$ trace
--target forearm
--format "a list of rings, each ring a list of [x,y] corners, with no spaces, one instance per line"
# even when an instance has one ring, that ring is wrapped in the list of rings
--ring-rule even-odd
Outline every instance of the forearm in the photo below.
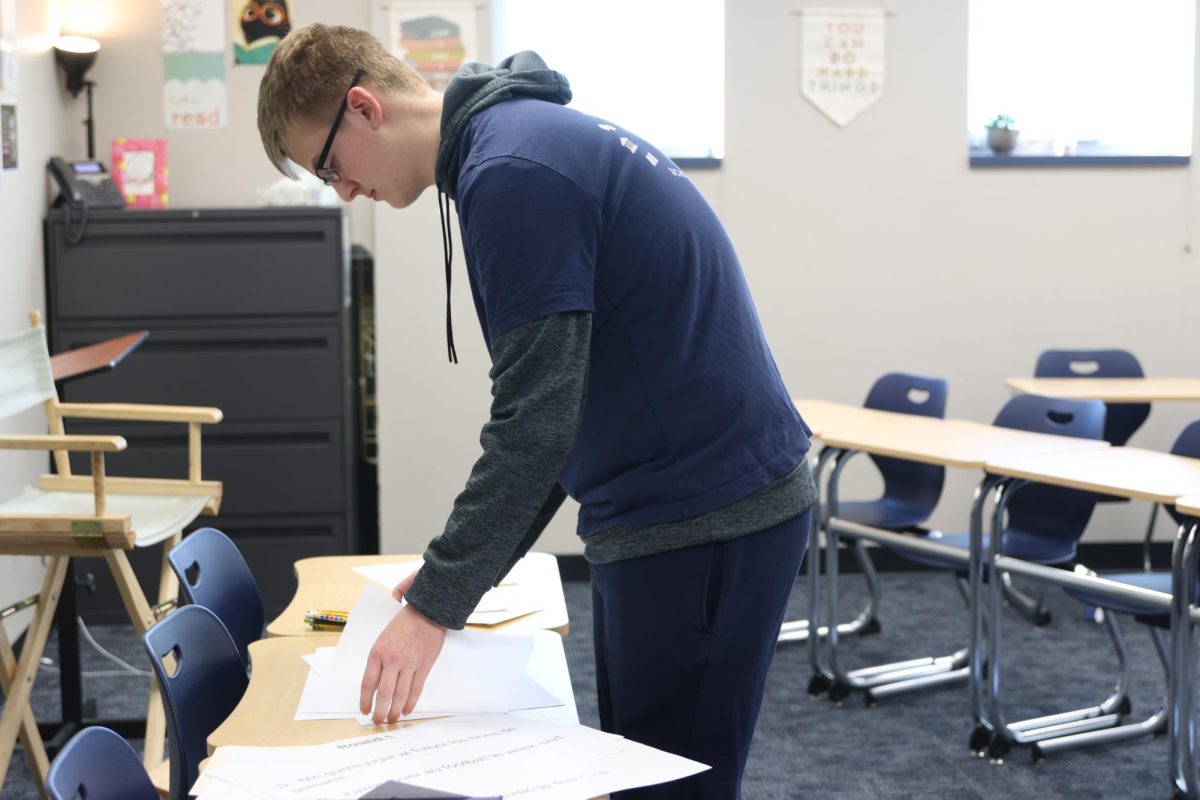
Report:
[[[557,508],[555,500],[556,481],[576,437],[586,386],[592,316],[584,311],[550,316],[519,327],[493,341],[493,400],[490,418],[480,434],[483,451],[455,505],[443,533],[432,541],[424,556],[425,563],[405,598],[416,610],[445,627],[461,628],[481,597],[531,544]]]

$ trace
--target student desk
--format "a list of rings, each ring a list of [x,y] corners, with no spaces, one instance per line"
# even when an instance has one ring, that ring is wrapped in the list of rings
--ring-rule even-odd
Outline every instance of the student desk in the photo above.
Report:
[[[314,609],[350,610],[362,591],[367,579],[355,571],[354,567],[418,560],[418,555],[369,555],[365,556],[328,556],[303,559],[295,562],[297,589],[292,601],[282,613],[266,626],[267,636],[327,636],[335,633],[312,631],[304,621],[305,612]],[[479,627],[494,631],[514,632],[538,629],[553,630],[564,636],[568,631],[568,616],[556,559],[553,555],[544,553],[529,553],[514,566],[508,577],[528,586],[542,602],[542,610],[496,625]]]
[[[362,726],[354,719],[297,721],[293,719],[308,673],[308,665],[300,658],[319,647],[333,645],[334,638],[300,637],[280,637],[265,639],[252,643],[249,648],[252,669],[248,688],[243,698],[234,711],[208,738],[209,755],[218,747],[228,745],[263,746],[313,745],[364,735],[379,729],[391,729],[419,724],[421,720],[378,726]],[[563,707],[518,713],[537,714],[538,718],[565,724],[578,724],[565,654],[558,639],[558,651],[543,663],[538,677],[549,691],[567,703]]]
[[[1017,454],[989,459],[985,469],[990,476],[1004,480],[1011,488],[1014,481],[1032,482],[1172,505],[1182,496],[1200,493],[1200,460],[1132,447],[1116,447],[1084,453]],[[999,701],[1001,674],[1001,625],[989,625],[988,630],[988,657],[990,674],[986,692],[994,731],[991,751],[1000,756],[1014,742],[1040,741],[1031,728],[1006,725]],[[992,575],[1003,571],[1024,575],[1061,586],[1086,586],[1093,582],[1113,583],[1052,567],[1036,565],[997,553],[998,543],[993,539],[986,562]],[[1183,670],[1188,657],[1178,652],[1181,632],[1189,626],[1177,624],[1177,615],[1173,612],[1171,661],[1172,684]],[[1130,589],[1124,593],[1141,601],[1162,606],[1164,611],[1171,610],[1174,602],[1170,595],[1139,589]],[[1076,730],[1062,730],[1057,735],[1084,731],[1106,725],[1093,716],[1076,718]],[[997,584],[992,580],[989,590],[993,614],[999,614],[1001,600]],[[1177,540],[1173,561],[1178,565],[1182,548]],[[1122,738],[1118,732],[1109,738]]]
[[[1016,394],[1030,393],[1072,399],[1096,399],[1108,403],[1147,403],[1165,401],[1200,401],[1200,378],[1162,377],[1127,378],[1023,378],[1007,378],[1006,385]]]
[[[982,470],[987,461],[1016,453],[1046,453],[1108,449],[1104,441],[1041,434],[961,420],[947,420],[898,414],[896,421],[823,431],[816,436],[837,457],[827,484],[825,501],[830,517],[828,524],[827,573],[830,579],[829,620],[837,619],[837,545],[840,534],[910,550],[924,550],[952,558],[962,558],[961,550],[938,544],[935,540],[868,527],[836,519],[839,475],[848,458],[859,451],[948,467]],[[978,659],[983,628],[979,586],[982,554],[983,507],[1000,478],[985,475],[975,492],[969,524],[971,546],[964,561],[970,585],[970,646],[966,652],[940,659],[921,659],[848,673],[842,666],[838,654],[838,632],[831,624],[828,638],[832,673],[822,667],[818,643],[810,638],[809,652],[814,671],[813,689],[832,682],[830,695],[837,699],[853,688],[867,688],[874,697],[969,677],[971,686],[971,709],[977,731],[972,734],[973,744],[987,732],[980,677],[982,666]],[[814,580],[811,585],[813,617],[820,616],[820,592]],[[969,668],[961,667],[962,658],[968,659]]]

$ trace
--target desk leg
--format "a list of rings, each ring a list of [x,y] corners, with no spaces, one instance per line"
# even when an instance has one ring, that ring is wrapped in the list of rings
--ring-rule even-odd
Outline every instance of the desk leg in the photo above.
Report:
[[[35,678],[61,592],[68,558],[64,556],[55,556],[50,559],[39,595],[39,603],[26,635],[21,655],[11,675],[4,712],[0,719],[0,788],[3,785],[19,733],[23,731],[40,742],[40,736],[35,725],[26,726],[25,721],[28,714],[30,718],[29,703]]]
[[[117,584],[128,614],[139,636],[144,635],[154,624],[156,619],[145,597],[124,551],[118,550],[106,550],[104,554]],[[143,762],[149,769],[157,766],[163,759],[165,728],[165,717],[157,681],[152,676],[149,696],[143,757]]]
[[[982,543],[983,531],[983,510],[993,490],[1004,482],[993,476],[986,475],[975,490],[970,519],[969,560],[968,571],[969,587],[968,598],[970,622],[969,665],[969,681],[970,703],[973,726],[968,745],[972,752],[982,754],[991,740],[992,729],[986,714],[984,699],[984,684],[982,671],[986,658],[984,652],[984,617],[982,591],[982,579],[984,564]]]

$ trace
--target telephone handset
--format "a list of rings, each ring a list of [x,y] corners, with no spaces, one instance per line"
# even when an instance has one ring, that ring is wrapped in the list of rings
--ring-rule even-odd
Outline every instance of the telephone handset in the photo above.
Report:
[[[52,157],[48,164],[48,169],[55,179],[64,201],[77,207],[86,206],[92,208],[123,208],[125,204],[123,196],[102,162],[94,160],[74,161],[69,162],[59,157]]]
[[[123,196],[102,162],[90,159],[81,161],[67,161],[59,157],[51,157],[47,166],[61,192],[54,205],[62,205],[64,211],[65,237],[69,244],[77,244],[82,240],[87,228],[89,210],[98,208],[105,209],[124,208],[125,204]],[[72,218],[77,212],[79,221],[73,223]]]

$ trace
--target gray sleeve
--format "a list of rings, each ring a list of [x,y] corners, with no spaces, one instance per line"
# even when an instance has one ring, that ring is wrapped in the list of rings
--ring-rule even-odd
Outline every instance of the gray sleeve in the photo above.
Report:
[[[417,611],[445,627],[460,630],[483,594],[500,579],[540,534],[562,501],[562,491],[556,482],[577,435],[586,388],[592,320],[590,312],[568,312],[525,323],[492,342],[492,415],[481,431],[482,451],[441,535],[433,539],[424,555],[424,565],[405,598]]]

